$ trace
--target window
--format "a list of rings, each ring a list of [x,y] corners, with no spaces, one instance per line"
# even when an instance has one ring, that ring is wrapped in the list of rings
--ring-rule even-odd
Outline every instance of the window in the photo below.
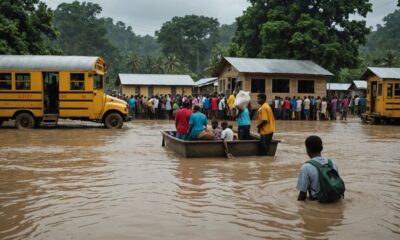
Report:
[[[29,90],[31,89],[31,85],[30,74],[28,73],[22,73],[20,74],[16,74],[16,89],[19,90]]]
[[[394,91],[394,96],[396,97],[400,97],[400,84],[395,84]]]
[[[149,97],[153,96],[154,92],[154,87],[150,86],[149,85],[148,92],[148,97]]]
[[[0,73],[0,90],[11,90],[12,88],[11,73]]]
[[[70,76],[70,90],[85,90],[85,77],[83,73],[71,73]]]
[[[382,96],[382,84],[379,84],[378,87],[378,96]]]
[[[176,96],[176,88],[177,87],[173,86],[171,88],[171,94],[172,96]]]
[[[141,95],[140,88],[140,86],[136,86],[135,89],[135,94],[139,96]]]
[[[314,93],[314,81],[312,80],[299,80],[298,83],[298,93]]]
[[[393,84],[392,83],[388,83],[387,86],[387,98],[392,98],[393,96]]]
[[[251,79],[251,92],[254,93],[265,93],[265,79]]]
[[[290,80],[288,79],[273,79],[272,82],[272,92],[277,93],[289,93],[290,87]]]
[[[95,74],[93,80],[93,88],[96,89],[102,89],[103,87],[103,75]]]

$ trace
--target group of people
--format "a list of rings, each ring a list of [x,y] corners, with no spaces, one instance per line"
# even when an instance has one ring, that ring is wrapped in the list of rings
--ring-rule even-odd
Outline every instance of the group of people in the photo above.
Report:
[[[169,118],[175,119],[176,137],[182,140],[218,140],[229,141],[250,139],[251,115],[251,109],[247,106],[239,109],[234,107],[235,95],[232,94],[227,100],[224,95],[200,96],[178,96],[165,95],[153,96],[148,99],[142,96],[138,96],[127,99],[131,112],[138,117],[145,117],[161,119]],[[267,103],[267,94],[258,94],[257,101],[260,106],[257,111],[257,129],[260,136],[260,154],[267,155],[269,150],[269,145],[275,131],[275,119],[290,119],[323,120],[327,119],[336,120],[336,112],[340,109],[343,119],[347,118],[346,114],[351,111],[356,115],[365,112],[365,97],[356,97],[352,100],[345,97],[339,101],[335,96],[329,102],[326,98],[300,97],[287,98],[283,99],[276,97],[271,104]],[[321,137],[311,136],[305,140],[306,150],[310,160],[302,165],[296,187],[299,191],[298,200],[303,201],[307,200],[325,202],[336,201],[344,196],[344,184],[339,175],[336,162],[320,155],[323,149]],[[228,117],[236,119],[238,127],[237,135],[233,130],[231,126],[224,120]],[[208,126],[208,117],[212,117],[211,128]],[[218,118],[223,120],[219,126]],[[329,176],[325,177],[324,173],[329,172]],[[353,102],[353,108],[350,107]]]
[[[233,106],[235,99],[235,95],[231,94],[227,99],[224,94],[198,95],[182,95],[178,94],[174,96],[170,94],[161,94],[148,97],[141,95],[132,95],[128,97],[124,95],[114,93],[113,96],[128,102],[130,114],[133,118],[152,119],[174,119],[177,111],[182,107],[184,102],[189,103],[189,109],[194,110],[194,106],[199,106],[200,110],[199,111],[204,114],[210,119],[229,120],[233,120]]]
[[[175,117],[176,137],[182,140],[217,140],[232,141],[236,139],[241,140],[247,140],[251,138],[250,133],[251,123],[250,112],[246,106],[237,110],[238,113],[236,118],[238,127],[238,130],[236,138],[231,126],[225,121],[222,122],[220,127],[217,119],[213,118],[211,125],[211,128],[207,127],[208,121],[206,114],[202,113],[199,105],[195,105],[191,111],[189,101],[183,101],[182,106],[176,113]],[[273,134],[275,131],[275,121],[272,110],[266,100],[266,94],[258,94],[258,102],[260,106],[257,113],[257,128],[260,135],[260,154],[267,155],[269,151],[269,145],[272,139]]]
[[[322,97],[304,96],[303,98],[294,96],[292,98],[288,97],[283,98],[276,96],[271,103],[271,107],[274,111],[274,115],[276,119],[287,120],[337,120],[337,114],[340,113],[340,120],[347,120],[348,114],[353,114],[359,116],[366,111],[366,106],[367,102],[365,96],[356,96],[352,99],[345,95],[341,100],[335,96],[331,98]]]

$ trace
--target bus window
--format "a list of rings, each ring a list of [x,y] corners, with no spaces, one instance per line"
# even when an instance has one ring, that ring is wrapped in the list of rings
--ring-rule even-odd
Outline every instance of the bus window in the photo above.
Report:
[[[12,73],[0,73],[0,90],[10,90],[12,89],[11,74]]]
[[[20,74],[16,74],[16,89],[19,90],[29,90],[31,89],[31,85],[30,74],[28,73],[22,73]]]
[[[85,90],[85,84],[84,79],[85,81],[84,73],[71,73],[70,76],[70,90]]]
[[[400,97],[400,84],[397,84],[396,82],[394,90],[394,96],[396,97]]]
[[[392,83],[388,83],[387,86],[387,98],[392,98],[393,96],[393,84]]]
[[[103,87],[103,76],[101,75],[95,74],[93,80],[94,82],[93,83],[94,89],[102,89]]]

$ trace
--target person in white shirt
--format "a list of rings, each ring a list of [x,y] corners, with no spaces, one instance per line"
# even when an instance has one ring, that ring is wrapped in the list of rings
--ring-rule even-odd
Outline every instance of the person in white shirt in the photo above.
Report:
[[[304,112],[305,120],[309,120],[310,112],[310,103],[311,103],[310,99],[306,96],[303,103],[304,107]]]
[[[303,102],[299,96],[297,99],[296,112],[298,120],[301,120],[302,102]]]
[[[359,101],[360,99],[358,95],[357,94],[354,100],[354,113],[357,117],[359,114]]]
[[[225,141],[234,141],[234,131],[233,133],[232,129],[228,128],[228,126],[227,122],[223,122],[222,121],[221,126],[223,130],[221,134],[221,139]]]
[[[224,95],[222,95],[220,100],[218,104],[219,116],[219,117],[221,120],[225,120],[226,118],[225,114],[226,104]]]
[[[322,119],[320,120],[328,120],[327,109],[327,100],[325,97],[322,99],[321,106],[321,117]]]

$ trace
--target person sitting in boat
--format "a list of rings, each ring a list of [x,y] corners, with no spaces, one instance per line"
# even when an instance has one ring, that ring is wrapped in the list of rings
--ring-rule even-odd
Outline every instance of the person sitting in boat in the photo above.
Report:
[[[222,121],[221,126],[223,130],[221,134],[221,139],[225,141],[234,141],[234,133],[232,129],[228,127],[228,126],[227,122],[223,122]]]
[[[214,134],[205,130],[207,130],[207,125],[208,123],[206,115],[200,112],[200,108],[198,105],[193,108],[194,113],[191,116],[189,122],[189,139],[192,140],[213,140],[214,138]]]
[[[221,140],[222,128],[217,125],[219,125],[218,121],[214,119],[211,124],[214,136],[214,139],[217,140]]]

